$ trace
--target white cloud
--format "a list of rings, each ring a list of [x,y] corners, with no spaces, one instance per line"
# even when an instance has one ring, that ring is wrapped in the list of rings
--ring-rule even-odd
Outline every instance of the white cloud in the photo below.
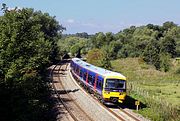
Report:
[[[23,8],[19,7],[13,7],[15,8],[8,7],[8,9],[9,11],[14,10],[21,10]]]
[[[88,21],[84,21],[72,19],[66,19],[64,22],[65,25],[64,25],[67,29],[67,31],[65,32],[69,33],[84,32],[90,33],[105,32],[111,32],[116,33],[121,30],[125,28],[131,27],[130,26],[131,24],[126,22],[120,21],[118,24],[114,23],[101,22],[101,23],[94,21],[90,20]],[[140,23],[136,24],[139,25],[139,24]]]
[[[68,18],[67,23],[70,23],[71,24],[75,22],[75,20],[73,19],[69,19]]]
[[[99,26],[97,24],[91,23],[83,23],[80,25],[87,27],[97,28]]]

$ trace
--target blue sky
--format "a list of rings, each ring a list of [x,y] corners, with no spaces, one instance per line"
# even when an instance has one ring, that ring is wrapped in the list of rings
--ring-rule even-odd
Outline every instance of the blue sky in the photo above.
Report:
[[[136,26],[145,25],[149,23],[161,25],[167,21],[172,21],[179,25],[180,23],[180,0],[0,0],[0,4],[5,3],[11,8],[13,8],[16,6],[22,8],[24,7],[33,8],[36,10],[40,10],[43,12],[48,12],[52,16],[56,16],[56,18],[67,30],[62,33],[69,33],[86,32],[90,34],[98,32],[111,32],[116,33],[125,28],[127,28],[134,24]]]

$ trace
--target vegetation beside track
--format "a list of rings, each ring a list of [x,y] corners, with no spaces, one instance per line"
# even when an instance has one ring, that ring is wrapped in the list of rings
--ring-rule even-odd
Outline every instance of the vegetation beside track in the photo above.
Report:
[[[50,87],[46,78],[46,69],[50,63],[54,62],[54,61],[57,56],[57,38],[63,29],[63,27],[59,25],[55,18],[46,13],[42,13],[41,11],[35,11],[32,9],[26,8],[10,10],[8,8],[4,3],[2,9],[4,13],[0,18],[0,99],[0,120],[3,121],[49,121],[54,119],[51,117],[50,112],[53,106],[50,99]]]
[[[158,71],[152,66],[148,65],[144,62],[143,62],[141,58],[128,58],[124,59],[120,59],[112,61],[111,63],[114,71],[120,72],[128,77],[128,91],[130,96],[138,100],[139,100],[147,106],[148,107],[139,110],[138,112],[146,117],[149,117],[151,120],[156,121],[168,120],[169,121],[178,121],[180,114],[180,106],[179,108],[180,102],[179,103],[180,97],[180,76],[177,72],[180,66],[179,62],[178,62],[174,59],[171,60],[171,66],[170,71],[165,73],[165,72]]]

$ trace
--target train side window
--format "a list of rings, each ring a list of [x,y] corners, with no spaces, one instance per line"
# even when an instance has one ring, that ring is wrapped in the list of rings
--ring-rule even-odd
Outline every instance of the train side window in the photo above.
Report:
[[[89,73],[88,78],[88,82],[91,86],[92,84],[92,77]]]
[[[78,66],[74,65],[74,72],[76,72],[77,67]]]
[[[83,80],[86,81],[86,77],[87,73],[85,71],[83,75]]]
[[[92,76],[92,85],[94,85],[95,81],[95,77]]]
[[[79,74],[79,66],[77,66],[76,69],[76,74],[80,75]]]
[[[101,82],[101,91],[103,88],[103,80],[99,81]]]
[[[84,76],[83,75],[83,73],[81,69],[80,70],[80,77]]]
[[[77,74],[80,75],[80,67],[78,65]]]
[[[95,79],[92,75],[88,75],[88,82],[90,85],[94,85]]]
[[[100,89],[100,81],[101,80],[97,79],[97,88]]]
[[[76,66],[76,74],[78,70],[78,66]]]
[[[97,87],[102,90],[103,86],[103,81],[101,79],[97,79],[97,84],[98,86]]]

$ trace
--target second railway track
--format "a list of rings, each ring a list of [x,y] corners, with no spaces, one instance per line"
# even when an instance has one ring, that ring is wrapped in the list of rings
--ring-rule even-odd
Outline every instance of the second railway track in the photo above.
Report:
[[[89,121],[93,121],[90,116],[88,116],[84,110],[77,104],[75,99],[73,99],[69,93],[77,90],[69,90],[65,88],[62,82],[64,79],[62,78],[66,77],[66,73],[67,65],[66,63],[62,63],[60,64],[59,64],[55,66],[54,67],[52,73],[52,77],[53,75],[56,79],[54,80],[53,78],[52,84],[55,92],[60,102],[65,108],[68,112],[74,121],[85,121],[83,120]]]

